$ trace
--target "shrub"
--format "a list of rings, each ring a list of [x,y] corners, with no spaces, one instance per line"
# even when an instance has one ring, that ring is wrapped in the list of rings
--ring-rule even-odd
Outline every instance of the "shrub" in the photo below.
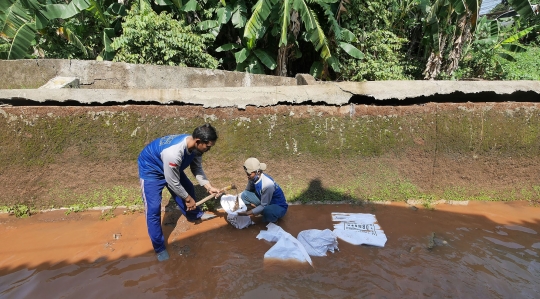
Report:
[[[123,29],[123,34],[112,42],[112,48],[118,51],[113,61],[120,61],[130,63],[197,67],[215,69],[218,65],[218,61],[206,52],[207,45],[211,43],[214,39],[212,35],[200,35],[193,32],[191,25],[186,25],[184,21],[173,19],[172,15],[164,12],[158,15],[150,9],[140,11],[135,5],[126,18],[122,25]]]

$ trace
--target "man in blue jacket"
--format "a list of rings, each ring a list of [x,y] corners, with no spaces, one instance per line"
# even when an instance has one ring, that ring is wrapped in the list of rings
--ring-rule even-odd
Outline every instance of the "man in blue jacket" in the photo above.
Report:
[[[209,123],[196,128],[192,135],[186,134],[164,136],[153,141],[144,148],[138,158],[138,164],[141,190],[145,208],[145,213],[149,236],[159,261],[167,260],[169,255],[165,247],[165,242],[161,226],[161,212],[162,190],[166,187],[174,198],[181,211],[190,222],[201,218],[203,211],[196,205],[195,192],[194,186],[184,172],[188,166],[200,185],[204,186],[208,192],[217,196],[221,192],[211,185],[202,168],[202,154],[210,150],[215,144],[218,138],[216,131]]]
[[[263,172],[266,168],[266,164],[261,162],[255,158],[248,158],[244,164],[244,169],[248,178],[248,183],[245,190],[242,193],[241,197],[245,204],[254,208],[244,212],[238,213],[238,215],[257,215],[261,214],[264,222],[276,222],[286,214],[288,207],[284,194],[281,188],[273,179],[273,178]]]

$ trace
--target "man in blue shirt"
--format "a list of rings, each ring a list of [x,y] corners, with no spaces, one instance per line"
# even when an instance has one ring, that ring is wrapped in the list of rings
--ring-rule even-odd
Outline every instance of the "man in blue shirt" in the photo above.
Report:
[[[265,222],[276,222],[286,214],[288,207],[283,191],[273,178],[263,172],[266,168],[266,163],[260,163],[258,159],[254,158],[248,158],[244,164],[244,169],[248,178],[248,183],[245,190],[242,193],[241,198],[247,206],[253,207],[253,209],[243,212],[238,213],[238,215],[255,215],[262,214],[263,220]]]
[[[143,149],[138,158],[138,164],[141,190],[145,208],[145,213],[149,236],[159,261],[167,260],[169,255],[165,247],[165,242],[161,226],[161,212],[162,190],[166,187],[174,198],[181,211],[190,222],[201,218],[203,211],[196,204],[194,186],[184,172],[188,166],[200,185],[204,186],[208,192],[217,196],[221,192],[211,185],[202,168],[202,154],[210,150],[215,144],[218,138],[216,131],[209,123],[196,128],[192,135],[186,134],[164,136],[153,141]]]

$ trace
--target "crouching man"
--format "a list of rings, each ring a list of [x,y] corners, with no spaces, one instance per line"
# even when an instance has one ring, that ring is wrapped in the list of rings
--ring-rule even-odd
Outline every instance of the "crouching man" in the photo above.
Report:
[[[248,216],[257,215],[262,215],[264,222],[270,222],[274,223],[286,214],[288,207],[284,194],[281,188],[273,179],[273,178],[263,172],[266,168],[266,163],[260,163],[258,159],[254,158],[248,158],[243,165],[248,179],[248,183],[245,190],[242,193],[241,198],[247,206],[253,208],[245,212],[238,213],[238,215]]]

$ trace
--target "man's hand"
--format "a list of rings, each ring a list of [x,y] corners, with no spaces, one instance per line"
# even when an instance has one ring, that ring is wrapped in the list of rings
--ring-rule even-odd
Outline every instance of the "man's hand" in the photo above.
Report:
[[[196,203],[194,199],[190,196],[188,194],[188,197],[184,199],[184,201],[186,205],[186,210],[189,211],[194,210],[196,207]]]
[[[222,194],[222,190],[220,190],[214,187],[209,184],[208,183],[205,187],[210,194],[214,195],[215,198],[220,197],[218,196]]]
[[[242,216],[248,216],[253,215],[252,211],[250,210],[251,211],[243,212],[237,212],[237,215]]]

